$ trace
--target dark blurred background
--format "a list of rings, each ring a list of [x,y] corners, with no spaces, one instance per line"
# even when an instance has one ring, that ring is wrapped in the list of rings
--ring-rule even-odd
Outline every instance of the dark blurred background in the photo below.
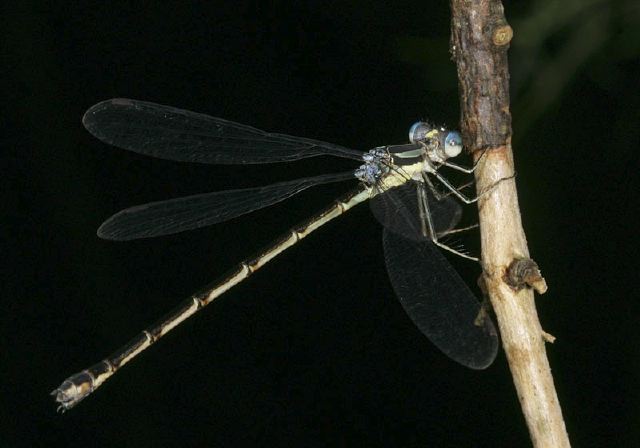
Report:
[[[201,166],[151,159],[105,145],[84,131],[80,121],[86,108],[111,96],[136,98],[224,117],[261,128],[328,141],[363,150],[379,145],[405,142],[408,125],[423,117],[455,127],[459,119],[456,72],[448,53],[450,14],[446,2],[181,2],[157,4],[7,1],[2,7],[2,125],[1,144],[2,233],[0,446],[528,446],[530,442],[503,353],[487,371],[469,371],[446,358],[413,327],[392,292],[384,267],[380,227],[363,205],[313,235],[146,352],[70,412],[58,416],[49,393],[68,376],[98,361],[174,306],[178,302],[350,188],[346,185],[325,186],[244,219],[169,237],[125,243],[100,241],[94,232],[103,220],[126,206],[188,194],[250,186],[352,168],[345,160],[320,159],[267,167]],[[558,340],[547,348],[573,446],[640,446],[640,381],[637,207],[640,131],[640,7],[637,1],[554,1],[506,2],[506,15],[515,33],[510,53],[514,146],[519,196],[529,247],[551,288],[536,300],[543,328]],[[479,270],[465,261],[451,260],[471,285]]]

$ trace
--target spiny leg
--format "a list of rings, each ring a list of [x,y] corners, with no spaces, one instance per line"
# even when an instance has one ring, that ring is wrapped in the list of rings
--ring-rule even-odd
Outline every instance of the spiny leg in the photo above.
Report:
[[[428,176],[423,171],[422,176],[424,182],[429,188],[434,197],[439,201],[452,195],[452,192],[443,193],[438,191],[432,183]],[[438,237],[448,236],[449,235],[462,232],[479,227],[478,223],[461,228],[455,229],[451,229],[438,233]],[[420,210],[420,216],[425,220],[427,219],[426,212],[423,211],[425,207],[421,196],[419,195],[420,199],[418,202]],[[468,187],[475,182],[471,181],[457,188],[460,190]],[[423,235],[427,236],[424,232],[423,230]],[[425,202],[427,201],[426,197],[424,201]],[[424,229],[424,222],[423,224],[422,223]]]
[[[499,180],[486,190],[474,198],[470,198],[460,192],[463,189],[471,185],[473,181],[466,183],[459,187],[455,187],[443,176],[439,173],[437,167],[434,168],[434,175],[452,192],[448,194],[455,194],[459,199],[468,204],[475,202],[485,194],[489,193],[500,181],[515,177],[515,175],[510,177]],[[480,157],[475,162],[472,167],[465,167],[446,160],[439,165],[441,166],[445,166],[464,173],[469,174],[473,173],[487,152],[487,149],[484,149]]]
[[[450,196],[454,194],[453,191],[457,191],[459,192],[475,184],[475,181],[470,181],[463,184],[458,187],[453,187],[453,190],[445,192],[438,191],[433,184],[427,174],[423,171],[422,176],[424,183],[428,185],[431,192],[434,196],[439,201]]]
[[[423,236],[431,238],[431,236],[434,232],[433,226],[431,222],[428,209],[426,205],[426,201],[422,198],[425,196],[424,187],[423,185],[418,184],[417,188],[418,198],[419,217],[420,217],[421,232]]]
[[[443,193],[437,190],[431,181],[431,180],[425,172],[422,172],[421,176],[424,182],[429,188],[431,192],[438,201],[440,201],[450,195],[452,193]]]
[[[475,184],[475,180],[471,180],[455,188],[459,191],[466,189]],[[447,196],[451,195],[452,194],[451,192],[447,192],[446,195]]]
[[[418,193],[420,213],[423,220],[423,229],[428,231],[428,236],[432,242],[443,249],[461,257],[475,261],[479,261],[479,259],[466,254],[455,249],[439,241],[430,214],[428,200],[424,186],[425,185],[418,185]]]
[[[470,198],[463,194],[444,177],[438,171],[434,171],[432,174],[447,188],[456,196],[462,201],[467,204],[475,203],[482,197],[487,194],[491,192],[502,182],[506,180],[512,179],[516,176],[514,175],[500,179],[494,183],[475,197],[474,198]]]
[[[480,227],[478,223],[475,224],[471,225],[462,228],[458,228],[452,229],[442,232],[438,234],[439,237],[446,236],[466,231]]]
[[[452,162],[445,160],[441,165],[446,166],[455,170],[469,174],[473,173],[485,155],[488,149],[484,149],[481,155],[474,163],[472,167],[468,167],[462,166]]]

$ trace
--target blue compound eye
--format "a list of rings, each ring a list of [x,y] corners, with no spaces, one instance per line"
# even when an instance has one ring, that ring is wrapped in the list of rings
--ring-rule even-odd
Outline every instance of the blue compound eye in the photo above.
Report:
[[[460,134],[456,131],[449,131],[444,140],[444,150],[445,154],[449,157],[455,157],[461,153],[463,148],[462,143],[462,138]]]
[[[409,131],[409,139],[411,143],[423,142],[426,138],[427,133],[433,130],[433,127],[427,123],[419,121],[419,122],[414,123],[411,127]]]

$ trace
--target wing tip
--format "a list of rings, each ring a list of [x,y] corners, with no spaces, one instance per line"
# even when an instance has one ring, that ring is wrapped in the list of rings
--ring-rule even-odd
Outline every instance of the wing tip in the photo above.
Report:
[[[135,100],[130,99],[126,98],[113,98],[104,100],[97,103],[90,107],[83,115],[82,122],[86,129],[93,133],[92,130],[95,115],[107,109],[112,109],[115,107],[130,107],[135,104]]]
[[[135,238],[129,238],[121,232],[117,232],[117,225],[115,230],[112,225],[113,221],[113,217],[117,216],[117,214],[102,223],[96,231],[96,235],[101,239],[112,241],[126,241]]]
[[[491,355],[482,359],[473,360],[473,362],[469,363],[464,363],[464,365],[471,369],[476,370],[484,370],[491,366],[495,360],[498,351],[496,346],[496,350],[491,353]]]

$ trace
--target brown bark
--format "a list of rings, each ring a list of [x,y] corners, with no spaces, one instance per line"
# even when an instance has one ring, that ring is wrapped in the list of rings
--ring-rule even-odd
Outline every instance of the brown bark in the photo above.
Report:
[[[533,288],[543,293],[547,286],[531,259],[522,225],[517,197],[511,138],[511,117],[509,105],[509,79],[507,52],[513,32],[506,21],[501,2],[496,0],[451,0],[452,20],[451,51],[457,66],[460,93],[461,115],[461,129],[465,146],[477,158],[483,155],[475,174],[478,192],[487,191],[495,184],[500,183],[478,202],[482,249],[482,259],[485,283],[498,323],[503,345],[532,441],[535,447],[566,447],[570,446],[545,349],[545,343],[550,337],[542,329],[537,316]]]

